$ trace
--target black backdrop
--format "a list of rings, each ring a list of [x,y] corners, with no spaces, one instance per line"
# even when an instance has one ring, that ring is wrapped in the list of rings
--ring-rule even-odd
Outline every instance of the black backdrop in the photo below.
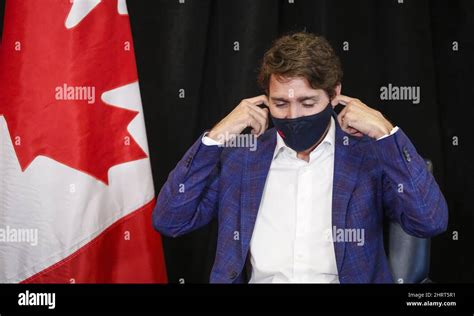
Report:
[[[344,70],[343,94],[359,98],[370,106],[378,109],[408,134],[422,156],[433,160],[435,176],[449,203],[450,216],[448,232],[433,239],[431,259],[431,278],[437,282],[474,282],[474,219],[472,201],[474,194],[473,132],[474,118],[474,103],[472,93],[474,85],[474,2],[470,0],[461,1],[393,0],[352,1],[332,0],[183,0],[129,0],[128,5],[134,39],[156,191],[159,191],[167,176],[186,150],[204,130],[210,128],[244,98],[260,94],[255,79],[259,62],[265,50],[278,35],[293,30],[307,30],[327,37],[341,58]],[[216,222],[204,228],[177,239],[164,238],[165,254],[170,282],[207,282],[214,257],[216,238]],[[417,105],[407,101],[380,101],[380,87],[390,84],[397,86],[419,86],[422,100]],[[4,0],[0,0],[0,11],[3,16]],[[453,136],[459,141],[453,145]]]

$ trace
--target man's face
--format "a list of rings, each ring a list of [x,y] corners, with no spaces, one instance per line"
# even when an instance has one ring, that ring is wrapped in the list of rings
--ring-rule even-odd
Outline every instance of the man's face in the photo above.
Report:
[[[323,111],[329,102],[329,98],[326,92],[321,89],[313,89],[310,85],[306,78],[301,77],[285,79],[285,78],[277,80],[274,75],[271,74],[269,86],[269,107],[272,116],[276,118],[295,118],[312,115]],[[340,85],[336,89],[336,93],[340,94]]]

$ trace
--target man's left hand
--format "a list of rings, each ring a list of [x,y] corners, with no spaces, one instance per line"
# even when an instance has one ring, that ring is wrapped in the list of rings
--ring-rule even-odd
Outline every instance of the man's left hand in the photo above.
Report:
[[[341,127],[345,132],[358,137],[365,135],[378,140],[382,136],[390,134],[391,130],[395,127],[378,111],[369,107],[358,99],[342,95],[338,95],[330,102],[334,105],[341,104],[345,106],[343,110],[339,114],[337,118]]]

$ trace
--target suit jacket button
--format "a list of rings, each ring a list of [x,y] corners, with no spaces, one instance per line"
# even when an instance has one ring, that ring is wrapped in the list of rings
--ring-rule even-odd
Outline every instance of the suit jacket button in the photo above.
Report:
[[[409,162],[411,161],[411,157],[407,148],[405,147],[404,146],[403,151],[405,158],[406,161]]]
[[[188,169],[192,161],[192,157],[188,157],[188,159],[186,161],[186,166]]]
[[[231,271],[229,274],[230,279],[234,279],[237,278],[238,274],[236,271]]]

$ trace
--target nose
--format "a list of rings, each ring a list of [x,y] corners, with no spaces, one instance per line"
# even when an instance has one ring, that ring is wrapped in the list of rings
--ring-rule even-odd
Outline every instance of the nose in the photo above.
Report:
[[[288,118],[292,119],[297,118],[301,116],[301,114],[298,108],[295,104],[291,104],[289,107],[289,109]]]

